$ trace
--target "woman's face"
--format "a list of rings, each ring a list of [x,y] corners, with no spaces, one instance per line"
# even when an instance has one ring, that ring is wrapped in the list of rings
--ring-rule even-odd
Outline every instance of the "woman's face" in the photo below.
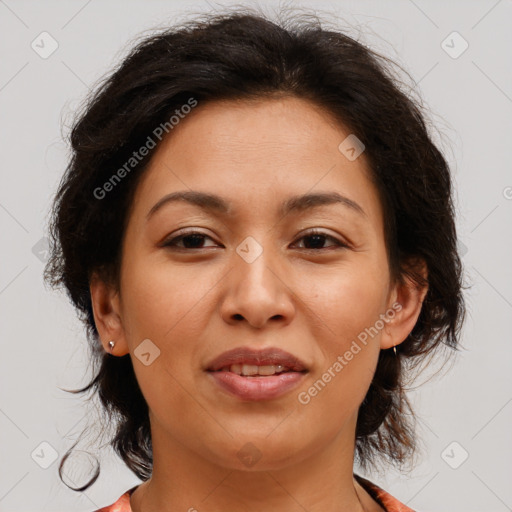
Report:
[[[390,281],[384,238],[383,214],[376,190],[368,177],[364,152],[356,159],[348,141],[338,147],[351,134],[313,104],[296,98],[250,102],[217,102],[198,106],[180,121],[157,149],[136,191],[124,239],[120,291],[114,302],[119,320],[115,351],[129,350],[139,384],[149,407],[153,433],[178,443],[196,455],[226,467],[242,469],[268,469],[293,464],[329,446],[336,437],[353,443],[358,410],[372,379],[380,350],[402,341],[386,335],[389,326],[381,320],[399,318],[394,287]],[[233,376],[237,393],[226,389],[207,367],[223,352],[242,347],[282,349],[301,360],[307,371],[288,375],[295,384],[287,389],[278,386],[285,377]],[[169,194],[192,191],[218,197],[199,205],[184,199],[158,203]],[[303,200],[301,196],[338,193],[341,201]]]

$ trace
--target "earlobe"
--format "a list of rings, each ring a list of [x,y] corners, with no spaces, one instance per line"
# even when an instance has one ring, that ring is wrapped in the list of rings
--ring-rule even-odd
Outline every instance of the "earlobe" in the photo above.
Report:
[[[125,337],[122,319],[120,312],[119,295],[114,289],[96,274],[91,277],[89,285],[93,312],[95,324],[102,344],[106,352],[119,356],[125,355],[129,352]]]
[[[381,349],[388,349],[400,344],[406,339],[413,329],[421,312],[422,305],[428,290],[428,271],[425,262],[421,261],[415,263],[414,268],[415,272],[423,278],[423,282],[417,283],[411,276],[404,274],[403,279],[394,286],[389,307],[396,312],[386,323],[381,339]]]

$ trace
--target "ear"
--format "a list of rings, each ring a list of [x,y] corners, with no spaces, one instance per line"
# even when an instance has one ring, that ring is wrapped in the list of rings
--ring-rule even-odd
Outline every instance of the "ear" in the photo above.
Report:
[[[129,353],[128,345],[126,339],[120,311],[120,306],[119,293],[94,272],[89,283],[94,319],[97,330],[102,344],[106,352],[110,353],[117,356],[122,356]],[[109,343],[112,339],[115,343],[114,349],[110,350]]]
[[[413,329],[420,314],[424,298],[428,290],[428,272],[427,265],[423,259],[408,262],[407,267],[419,274],[425,279],[425,283],[422,285],[415,282],[407,275],[403,275],[401,282],[397,282],[392,288],[390,292],[390,297],[388,305],[388,311],[395,311],[394,316],[388,315],[388,319],[385,323],[384,330],[381,337],[380,349],[389,349],[403,342],[408,336]]]

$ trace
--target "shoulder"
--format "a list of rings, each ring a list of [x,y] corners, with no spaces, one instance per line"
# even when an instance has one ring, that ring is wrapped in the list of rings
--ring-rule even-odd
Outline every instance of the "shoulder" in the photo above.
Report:
[[[378,503],[388,512],[415,512],[414,510],[404,504],[373,482],[358,475],[354,475],[359,483],[371,496]]]
[[[137,486],[130,489],[120,496],[118,500],[111,504],[93,512],[132,512],[130,501],[130,497],[133,492],[137,487]]]

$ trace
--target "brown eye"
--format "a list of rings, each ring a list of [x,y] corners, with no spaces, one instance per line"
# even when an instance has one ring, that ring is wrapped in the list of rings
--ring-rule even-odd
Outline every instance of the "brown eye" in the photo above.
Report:
[[[205,240],[206,239],[214,240],[210,237],[203,233],[195,231],[190,231],[169,239],[162,244],[162,247],[166,247],[175,248],[181,250],[186,250],[201,249],[212,246],[204,246]],[[335,247],[344,248],[348,247],[347,245],[336,238],[321,231],[311,231],[297,240],[305,240],[305,250],[326,250]],[[334,241],[334,245],[324,247],[326,240]]]
[[[299,240],[306,240],[310,241],[305,245],[310,245],[310,247],[303,247],[307,250],[327,249],[330,247],[323,247],[326,239],[331,240],[335,242],[335,247],[348,247],[348,246],[336,238],[323,232],[319,231],[311,231],[300,238]]]
[[[204,246],[204,239],[208,239],[212,240],[210,237],[203,233],[195,231],[184,233],[176,237],[171,238],[163,243],[161,247],[168,247],[180,249],[202,249]],[[183,242],[183,245],[177,245]]]

